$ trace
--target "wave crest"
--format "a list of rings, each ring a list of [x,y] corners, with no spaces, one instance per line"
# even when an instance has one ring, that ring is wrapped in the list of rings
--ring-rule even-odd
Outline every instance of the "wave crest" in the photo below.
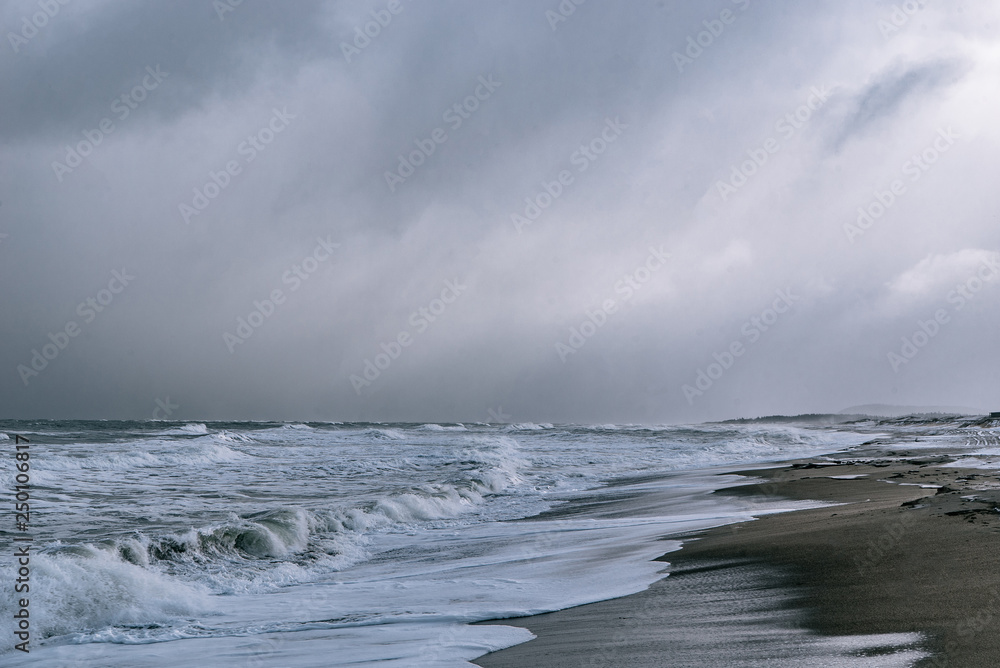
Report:
[[[179,427],[167,430],[161,433],[164,435],[203,435],[209,433],[206,424],[202,423],[188,423]]]
[[[153,625],[182,620],[210,609],[209,593],[204,587],[184,582],[123,560],[112,553],[93,546],[85,545],[53,554],[45,553],[32,556],[31,602],[32,606],[32,628],[40,638],[91,631],[109,627]],[[4,596],[0,602],[0,615],[6,628],[0,646],[0,650],[13,649],[13,626],[8,620],[13,618],[12,599]]]

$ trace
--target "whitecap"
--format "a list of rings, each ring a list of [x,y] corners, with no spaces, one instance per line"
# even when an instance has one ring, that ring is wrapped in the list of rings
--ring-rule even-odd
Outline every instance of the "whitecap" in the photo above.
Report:
[[[422,424],[420,429],[431,431],[445,432],[448,431],[452,432],[457,431],[468,431],[466,427],[462,424],[450,425],[443,425],[434,423]]]
[[[52,554],[44,553],[32,556],[31,594],[32,632],[39,638],[69,634],[85,629],[99,629],[111,627],[164,624],[207,612],[210,608],[208,591],[200,585],[187,583],[128,562],[108,551],[91,546],[81,546],[70,552]],[[0,650],[10,649],[13,643],[13,597],[3,597],[0,601],[0,624],[4,629],[0,643]]]

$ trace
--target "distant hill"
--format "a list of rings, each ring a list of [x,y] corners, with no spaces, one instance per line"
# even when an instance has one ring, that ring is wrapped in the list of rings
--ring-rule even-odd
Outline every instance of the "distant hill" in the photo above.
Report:
[[[834,425],[848,423],[867,418],[877,418],[894,419],[912,416],[935,420],[947,416],[980,417],[989,416],[991,412],[967,407],[941,406],[905,406],[881,404],[866,404],[847,408],[835,414],[772,415],[749,418],[739,418],[720,421],[719,424],[776,423],[800,424],[804,423]]]
[[[721,421],[720,424],[776,423],[803,424],[801,423],[826,424],[841,424],[854,421],[859,415],[823,414],[800,414],[798,415],[777,415],[763,416],[751,418],[738,418]]]
[[[881,404],[866,404],[843,409],[838,414],[845,415],[867,415],[879,417],[900,417],[910,415],[942,414],[975,415],[988,415],[990,411],[966,407],[942,406],[904,406]]]

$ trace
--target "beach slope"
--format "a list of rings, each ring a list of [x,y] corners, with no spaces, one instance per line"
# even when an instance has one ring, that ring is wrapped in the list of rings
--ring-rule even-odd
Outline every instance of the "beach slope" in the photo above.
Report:
[[[881,656],[886,665],[897,665],[989,667],[1000,665],[1000,479],[992,472],[946,467],[948,455],[897,450],[854,460],[850,455],[789,463],[777,468],[734,472],[760,480],[751,484],[717,490],[716,495],[761,495],[841,504],[772,515],[687,536],[683,549],[660,557],[670,564],[671,575],[640,594],[557,612],[498,623],[525,626],[539,638],[475,660],[483,668],[538,666],[747,666],[835,651],[852,655]],[[880,639],[872,634],[896,634]]]

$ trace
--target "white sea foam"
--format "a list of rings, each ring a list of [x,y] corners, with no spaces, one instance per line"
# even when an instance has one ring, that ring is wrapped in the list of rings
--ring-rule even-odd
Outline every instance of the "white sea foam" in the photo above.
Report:
[[[466,427],[462,424],[452,425],[443,425],[434,423],[422,424],[420,429],[431,431],[439,431],[443,432],[448,431],[468,431]]]
[[[237,432],[231,432],[223,430],[210,436],[215,440],[225,443],[251,443],[255,441],[250,434]]]
[[[964,468],[971,468],[989,470],[995,470],[1000,469],[1000,455],[981,454],[980,455],[961,457],[952,462],[940,465],[943,467]]]
[[[161,435],[199,435],[208,433],[208,429],[205,423],[188,423],[179,427],[164,431]]]
[[[544,425],[532,423],[514,423],[505,425],[504,429],[508,431],[540,431],[548,428],[552,428],[551,424]]]
[[[46,539],[32,558],[32,614],[47,617],[44,633],[53,636],[27,658],[5,654],[19,665],[59,665],[62,656],[89,657],[89,666],[157,665],[155,655],[132,644],[174,640],[168,652],[177,665],[247,665],[260,638],[294,639],[257,662],[261,665],[333,665],[363,662],[458,665],[484,651],[525,639],[528,632],[500,627],[467,627],[465,621],[556,609],[640,590],[659,577],[663,563],[649,561],[671,547],[661,536],[749,517],[760,508],[725,506],[703,494],[723,482],[717,475],[667,474],[711,465],[756,462],[829,452],[862,442],[869,436],[785,425],[710,425],[690,427],[507,425],[275,425],[190,423],[167,434],[84,439],[77,422],[41,454],[32,453],[32,481],[60,490],[42,492],[45,503],[60,510],[39,526],[64,542]],[[576,497],[587,500],[576,512],[557,519],[507,522],[532,516]],[[59,642],[81,642],[62,653]],[[100,423],[93,434],[109,434],[109,427]],[[9,470],[0,470],[0,484],[10,478]]]
[[[52,636],[83,633],[103,628],[161,624],[211,612],[211,603],[206,589],[195,583],[186,583],[122,560],[112,553],[89,546],[79,546],[71,552],[35,555],[31,559],[32,576],[30,596],[32,627],[36,641]],[[5,627],[0,639],[4,649],[12,648],[13,628],[11,623],[13,599],[4,596],[0,601],[0,624]]]
[[[401,430],[389,428],[376,428],[372,429],[369,429],[364,432],[364,435],[372,439],[381,440],[404,440],[408,437]]]
[[[94,448],[84,445],[64,455],[51,455],[36,458],[32,468],[40,472],[51,471],[92,470],[115,471],[146,467],[196,466],[241,461],[252,458],[250,455],[232,449],[221,443],[198,439],[186,441],[177,447],[165,448],[162,443],[149,445],[157,445],[161,446],[138,451],[132,449],[108,453],[104,452],[107,448]]]

